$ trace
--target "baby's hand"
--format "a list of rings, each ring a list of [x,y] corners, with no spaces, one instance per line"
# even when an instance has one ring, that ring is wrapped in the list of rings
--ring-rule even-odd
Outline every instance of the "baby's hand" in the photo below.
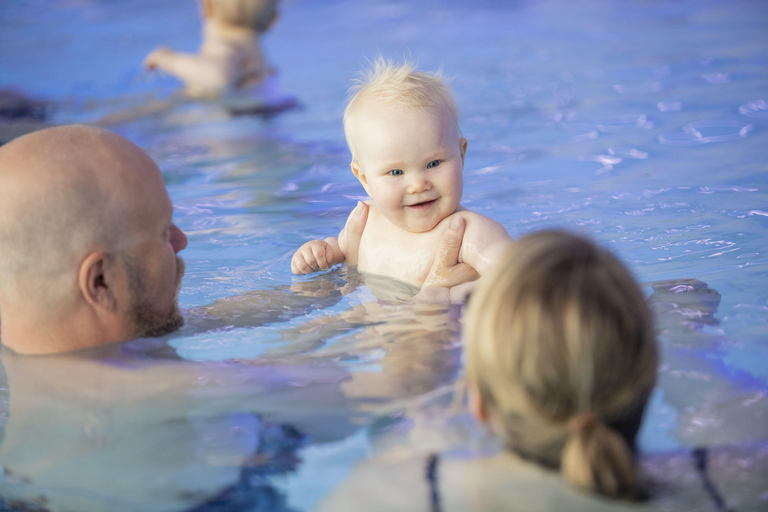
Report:
[[[324,240],[313,240],[302,245],[292,258],[291,269],[294,274],[306,274],[321,270],[326,270],[336,264],[346,262],[352,265],[357,265],[357,255],[360,242],[367,221],[368,207],[364,202],[358,202],[356,208],[351,212],[346,225],[338,237],[329,237]],[[341,250],[343,245],[345,249]]]
[[[151,70],[155,69],[162,66],[162,60],[175,52],[172,49],[167,47],[159,47],[151,52],[144,60],[143,64],[146,69]]]
[[[291,269],[294,274],[308,274],[317,271],[326,270],[332,265],[338,262],[333,246],[324,240],[313,240],[302,245],[293,256],[291,262]]]

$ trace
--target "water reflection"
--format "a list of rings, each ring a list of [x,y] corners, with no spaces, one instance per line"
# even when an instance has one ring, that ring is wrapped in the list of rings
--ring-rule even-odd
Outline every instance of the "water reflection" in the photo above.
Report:
[[[672,426],[674,436],[682,446],[710,446],[727,443],[761,440],[768,436],[768,395],[762,380],[731,365],[726,364],[716,355],[724,352],[734,342],[715,329],[721,322],[716,316],[721,299],[721,294],[699,279],[677,279],[648,283],[653,290],[648,300],[655,316],[662,347],[662,360],[657,387],[665,402],[678,411],[677,426]]]
[[[247,481],[250,501],[270,498],[273,504],[281,503],[279,494],[270,487],[267,477],[295,469],[295,452],[306,438],[317,444],[349,436],[365,418],[349,409],[340,385],[348,374],[341,368],[317,364],[310,367],[232,363],[192,363],[167,354],[152,354],[156,341],[144,352],[141,341],[68,355],[38,357],[20,356],[5,350],[2,355],[10,391],[9,415],[0,451],[0,460],[6,476],[0,483],[0,494],[10,503],[41,503],[53,510],[99,511],[174,510],[200,506],[202,510],[221,499],[234,499]]]
[[[265,360],[318,361],[339,363],[349,370],[350,376],[341,385],[343,392],[362,410],[379,411],[399,407],[401,400],[417,397],[454,380],[460,367],[460,307],[456,305],[415,303],[408,300],[416,291],[413,287],[376,276],[362,275],[345,268],[338,271],[316,274],[306,280],[247,293],[217,301],[209,306],[188,311],[189,322],[182,331],[183,337],[170,342],[186,357],[203,358],[209,349],[213,357],[236,358],[259,357]],[[239,355],[229,354],[223,345],[230,341],[238,346]],[[226,338],[225,332],[238,332],[238,337]],[[345,296],[357,297],[361,303],[351,300],[342,301]]]

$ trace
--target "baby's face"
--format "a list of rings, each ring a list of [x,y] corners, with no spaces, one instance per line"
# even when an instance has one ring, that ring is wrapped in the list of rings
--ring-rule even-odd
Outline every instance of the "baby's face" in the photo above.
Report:
[[[358,150],[358,161],[352,163],[353,171],[360,180],[376,206],[389,221],[406,231],[425,232],[434,228],[441,220],[454,213],[460,202],[463,189],[462,175],[467,141],[462,138],[455,123],[445,108],[413,109],[397,106],[368,104],[358,113],[360,117],[354,135]]]

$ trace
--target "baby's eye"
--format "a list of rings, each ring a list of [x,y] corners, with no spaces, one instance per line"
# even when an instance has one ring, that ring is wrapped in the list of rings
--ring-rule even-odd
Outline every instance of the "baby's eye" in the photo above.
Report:
[[[395,169],[391,170],[387,173],[393,176],[399,176],[404,174],[402,170],[400,169]]]
[[[427,168],[433,168],[439,166],[441,162],[439,161],[441,160],[433,160],[427,164]]]

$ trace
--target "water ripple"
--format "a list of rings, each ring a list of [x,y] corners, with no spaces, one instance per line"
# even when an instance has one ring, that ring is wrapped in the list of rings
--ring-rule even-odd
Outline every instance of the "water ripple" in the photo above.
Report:
[[[758,100],[743,104],[738,109],[741,114],[749,117],[763,119],[768,119],[768,103],[764,100]]]
[[[613,89],[620,94],[650,94],[660,92],[663,88],[661,82],[657,81],[647,82],[633,84],[617,84],[613,85]]]
[[[650,129],[654,129],[654,123],[644,114],[638,115],[625,115],[606,118],[598,118],[588,119],[580,122],[576,121],[560,121],[557,115],[555,119],[563,130],[593,130],[605,133],[623,133]]]
[[[661,101],[656,104],[658,110],[661,112],[678,111],[682,109],[682,102],[678,101],[670,102],[665,102]]]
[[[681,132],[671,132],[664,134],[658,136],[658,140],[663,144],[670,146],[693,146],[716,142],[722,142],[735,140],[746,137],[753,128],[753,124],[744,124],[742,121],[722,119],[720,120],[707,120],[695,121],[683,127]]]
[[[607,151],[609,155],[612,155],[625,158],[641,159],[645,159],[648,157],[648,153],[644,152],[632,147],[617,146],[615,147],[610,147]]]

